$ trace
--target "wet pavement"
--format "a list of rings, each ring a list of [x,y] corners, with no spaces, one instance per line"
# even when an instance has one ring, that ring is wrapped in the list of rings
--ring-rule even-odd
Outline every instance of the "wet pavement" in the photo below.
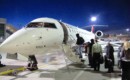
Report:
[[[106,73],[107,71],[108,70],[104,68],[104,64],[102,64],[99,72],[95,71],[87,65],[88,63],[88,61],[86,61],[86,65],[79,64],[73,63],[72,63],[66,58],[62,52],[55,52],[55,54],[51,54],[49,53],[45,55],[36,55],[36,57],[39,63],[38,65],[39,69],[35,71],[32,71],[26,70],[17,74],[16,76],[7,76],[9,75],[4,76],[0,76],[0,80],[121,80],[120,76],[119,76],[121,73],[119,69],[118,70],[117,66],[114,67],[115,71],[114,73]],[[27,61],[23,61],[7,59],[3,59],[2,62],[7,65],[7,64],[16,66],[17,65],[21,65],[26,67],[27,63]]]

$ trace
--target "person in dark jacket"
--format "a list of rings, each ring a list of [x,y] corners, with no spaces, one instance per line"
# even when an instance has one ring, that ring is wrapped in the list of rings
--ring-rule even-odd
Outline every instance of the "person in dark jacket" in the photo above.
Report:
[[[120,70],[121,68],[121,60],[123,56],[123,51],[124,53],[123,48],[123,42],[119,48],[118,47],[118,52],[117,57],[118,61],[117,65]]]
[[[77,32],[76,36],[77,38],[77,42],[76,43],[78,47],[77,53],[79,54],[79,58],[82,58],[82,48],[84,41],[84,40]]]
[[[92,52],[92,47],[94,43],[94,39],[91,39],[91,43],[89,45],[89,53],[88,54],[89,66],[93,67],[93,63]]]
[[[85,51],[85,56],[87,56],[89,52],[89,46],[90,42],[85,43],[85,47],[84,45]]]
[[[105,63],[107,67],[108,69],[108,73],[114,72],[114,68],[113,70],[114,64],[114,56],[113,52],[114,54],[114,49],[112,45],[110,43],[109,41],[106,47],[106,59]],[[108,64],[106,64],[106,63],[107,63]]]

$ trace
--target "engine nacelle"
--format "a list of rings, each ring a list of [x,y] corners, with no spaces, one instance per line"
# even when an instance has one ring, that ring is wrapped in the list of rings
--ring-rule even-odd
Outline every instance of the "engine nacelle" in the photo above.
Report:
[[[95,35],[97,38],[101,38],[103,36],[103,32],[99,30],[95,33]]]

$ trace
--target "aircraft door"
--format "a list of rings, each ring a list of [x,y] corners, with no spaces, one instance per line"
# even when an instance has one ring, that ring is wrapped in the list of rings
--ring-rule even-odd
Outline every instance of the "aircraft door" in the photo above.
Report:
[[[68,38],[68,32],[66,26],[61,22],[59,22],[61,25],[63,29],[64,35],[63,43],[66,44],[67,44]]]
[[[67,28],[67,27],[64,23],[60,22],[59,22],[62,26],[64,34],[63,44],[62,48],[63,46],[64,53],[65,55],[70,61],[78,63],[81,63],[81,58],[80,60],[79,55],[76,55],[76,47],[75,42],[71,42],[69,43],[68,41],[70,37],[71,40],[69,41],[74,41],[75,40],[72,35],[69,35]]]

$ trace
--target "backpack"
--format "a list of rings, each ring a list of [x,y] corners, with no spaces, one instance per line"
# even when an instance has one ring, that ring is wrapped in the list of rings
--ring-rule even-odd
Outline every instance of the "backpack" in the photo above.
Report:
[[[80,37],[82,45],[84,42],[85,42],[83,38],[81,37]]]

